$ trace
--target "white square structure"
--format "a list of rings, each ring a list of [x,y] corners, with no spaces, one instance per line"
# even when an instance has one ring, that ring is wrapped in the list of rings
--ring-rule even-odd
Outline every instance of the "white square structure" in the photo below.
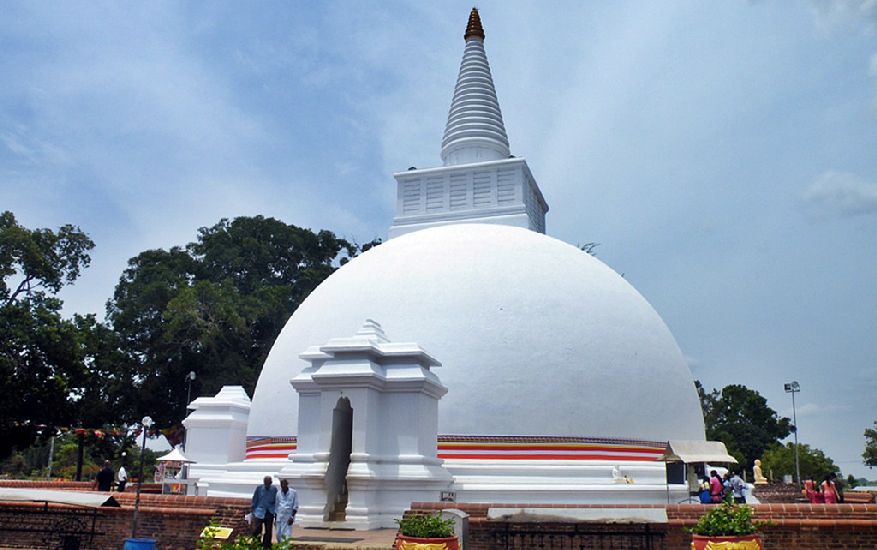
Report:
[[[394,519],[415,500],[439,500],[441,491],[451,488],[452,478],[436,455],[438,400],[448,391],[430,369],[441,365],[415,343],[390,343],[376,322],[369,320],[354,337],[333,339],[323,346],[312,347],[300,356],[312,364],[291,381],[299,396],[299,414],[298,447],[277,477],[289,480],[299,493],[300,505],[297,521],[304,526],[322,525],[328,522],[343,521],[346,527],[369,529],[395,526]]]

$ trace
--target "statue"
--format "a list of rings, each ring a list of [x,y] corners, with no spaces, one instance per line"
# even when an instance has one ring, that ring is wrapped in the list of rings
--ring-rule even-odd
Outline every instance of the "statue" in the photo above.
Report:
[[[761,461],[757,459],[754,462],[753,472],[754,480],[755,485],[764,485],[768,484],[768,480],[763,476],[761,465]]]
[[[626,483],[625,478],[622,474],[618,465],[612,467],[612,477],[614,483]]]

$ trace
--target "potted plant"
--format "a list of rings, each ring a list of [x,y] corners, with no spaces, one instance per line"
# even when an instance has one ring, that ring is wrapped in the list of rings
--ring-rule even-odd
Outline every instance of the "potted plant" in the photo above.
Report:
[[[396,550],[459,550],[459,541],[454,535],[454,519],[442,519],[440,513],[435,514],[412,514],[397,521],[400,533],[397,538],[396,545]]]
[[[701,517],[697,523],[691,530],[693,537],[691,550],[704,550],[712,548],[732,547],[737,550],[763,550],[762,540],[756,531],[763,525],[752,521],[753,509],[745,504],[734,504],[728,499],[722,504],[715,506]]]

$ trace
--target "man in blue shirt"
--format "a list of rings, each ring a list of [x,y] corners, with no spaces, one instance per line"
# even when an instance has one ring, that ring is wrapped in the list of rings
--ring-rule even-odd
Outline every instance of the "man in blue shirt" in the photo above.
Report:
[[[254,493],[252,500],[253,536],[257,538],[261,536],[263,548],[270,548],[272,541],[272,530],[275,514],[276,514],[275,503],[277,495],[277,488],[272,485],[272,480],[271,476],[266,476],[263,480],[263,485],[257,487]]]

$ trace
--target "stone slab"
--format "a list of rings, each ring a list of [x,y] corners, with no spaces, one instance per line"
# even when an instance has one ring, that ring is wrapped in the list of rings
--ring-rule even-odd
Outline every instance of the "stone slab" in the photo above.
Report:
[[[488,520],[504,520],[518,523],[537,522],[613,523],[650,523],[668,523],[667,510],[660,508],[519,508],[496,508],[488,509]]]

